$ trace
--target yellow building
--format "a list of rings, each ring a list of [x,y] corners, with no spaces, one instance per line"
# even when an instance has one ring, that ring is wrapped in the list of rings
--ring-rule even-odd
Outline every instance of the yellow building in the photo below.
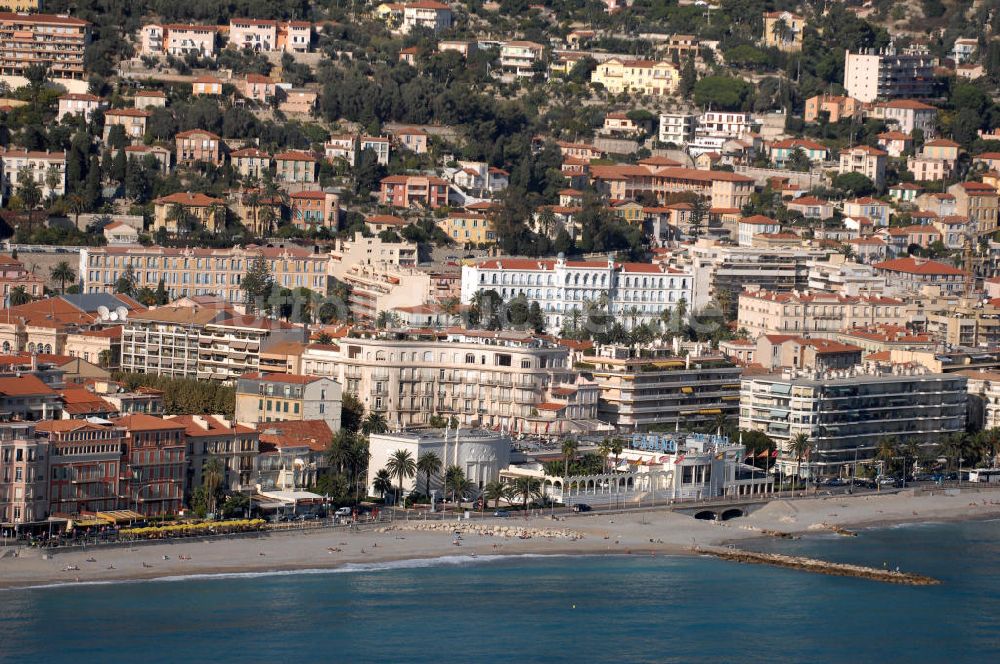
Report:
[[[765,46],[772,47],[788,52],[796,52],[802,49],[803,34],[806,22],[804,18],[787,11],[777,11],[764,13],[764,31],[763,38]]]
[[[210,232],[216,232],[225,228],[226,208],[225,201],[200,193],[180,192],[159,198],[154,201],[154,217],[153,232],[165,227],[168,233],[176,234],[186,231],[191,231],[197,223]]]
[[[668,61],[642,60],[621,60],[614,58],[599,64],[591,75],[591,83],[603,85],[609,92],[616,94],[627,92],[657,96],[670,95],[677,89],[680,76],[677,68]]]
[[[463,212],[453,212],[447,217],[438,221],[438,226],[451,238],[457,243],[467,245],[493,244],[496,240],[495,228],[492,219],[480,214]]]

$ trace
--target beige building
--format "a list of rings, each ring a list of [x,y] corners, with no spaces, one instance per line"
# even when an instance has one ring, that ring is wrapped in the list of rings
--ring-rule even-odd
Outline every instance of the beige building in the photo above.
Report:
[[[782,335],[766,334],[758,337],[753,360],[767,370],[789,368],[823,372],[848,369],[861,363],[863,348],[828,339],[805,337],[794,335]]]
[[[970,348],[993,348],[1000,345],[1000,307],[990,300],[984,301],[962,298],[958,302],[943,300],[926,307],[924,311],[927,321],[927,330],[936,340],[952,346],[958,346]]]
[[[804,122],[815,122],[819,120],[821,113],[827,113],[827,122],[836,123],[843,119],[853,119],[861,117],[862,103],[853,97],[822,94],[810,98],[805,101]]]
[[[0,423],[0,529],[12,531],[25,524],[37,523],[45,520],[49,513],[48,494],[49,460],[49,445],[45,439],[36,437],[33,425],[29,422]]]
[[[887,162],[887,153],[874,147],[863,145],[859,145],[847,149],[841,150],[840,155],[839,174],[859,173],[869,178],[874,184],[876,188],[881,189],[885,184],[885,173]]]
[[[764,12],[764,30],[763,37],[764,45],[788,52],[801,52],[806,21],[803,17],[787,11]]]
[[[750,289],[739,295],[739,310],[737,327],[745,329],[752,338],[767,334],[790,334],[829,338],[849,328],[882,324],[905,325],[910,316],[909,309],[904,301],[875,295],[853,296],[805,291],[776,292]]]
[[[955,197],[955,214],[967,218],[976,234],[980,236],[989,235],[997,231],[998,225],[998,207],[1000,207],[1000,197],[994,187],[981,182],[964,182],[954,184],[948,188],[948,192]]]
[[[235,414],[237,422],[244,425],[254,427],[263,422],[315,420],[324,420],[333,431],[339,431],[341,426],[342,392],[340,384],[328,377],[289,374],[285,373],[258,373],[243,374],[236,384],[236,397]]]
[[[680,77],[678,68],[669,61],[612,59],[599,63],[591,75],[591,84],[601,84],[608,92],[615,94],[628,93],[656,96],[668,96],[675,92],[679,83]]]
[[[234,304],[243,302],[245,293],[239,286],[255,257],[262,255],[277,286],[288,289],[307,288],[319,294],[326,294],[329,255],[314,253],[301,247],[235,247],[230,249],[170,248],[151,246],[147,247],[92,247],[81,250],[79,271],[84,293],[113,292],[115,283],[129,265],[133,267],[137,288],[149,288],[155,291],[161,279],[171,299],[188,296],[216,295],[226,302]]]
[[[64,15],[0,12],[0,60],[0,80],[9,84],[12,89],[28,83],[24,73],[32,65],[41,64],[46,66],[49,79],[66,87],[69,92],[85,93],[87,74],[84,62],[85,51],[91,40],[91,24],[84,20]]]
[[[225,227],[226,213],[225,201],[200,193],[189,193],[178,192],[154,200],[154,220],[152,230],[157,231],[162,228],[172,235],[180,235],[192,231],[199,224],[210,232],[217,232]]]
[[[250,147],[234,151],[230,155],[232,166],[242,177],[253,179],[260,179],[270,170],[271,155],[255,147]]]
[[[310,184],[316,182],[318,178],[318,161],[313,154],[303,151],[292,150],[276,154],[274,158],[276,169],[276,179],[282,182],[289,183]]]
[[[190,491],[203,485],[203,470],[207,461],[216,460],[220,462],[223,470],[222,487],[229,492],[246,491],[253,488],[256,480],[254,468],[259,449],[259,435],[256,429],[236,424],[219,415],[166,415],[163,420],[172,423],[183,424],[185,428],[187,471],[186,485]]]
[[[302,370],[311,375],[330,376],[365,403],[366,411],[382,413],[393,428],[428,424],[434,415],[456,417],[462,425],[472,425],[540,435],[557,435],[597,428],[598,384],[583,378],[569,366],[569,349],[522,332],[452,331],[429,337],[425,334],[376,336],[344,339],[335,347],[309,345],[302,356]]]

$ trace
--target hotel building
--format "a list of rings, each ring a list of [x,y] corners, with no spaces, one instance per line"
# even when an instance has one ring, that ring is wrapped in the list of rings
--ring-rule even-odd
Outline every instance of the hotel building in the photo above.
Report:
[[[910,319],[910,309],[904,301],[879,295],[847,295],[806,291],[777,292],[759,289],[748,289],[739,295],[738,327],[746,329],[751,338],[766,334],[787,334],[816,336],[833,339],[839,333],[849,328],[882,325],[905,326]]]
[[[341,385],[327,377],[278,373],[250,373],[242,376],[236,383],[236,395],[235,416],[238,423],[248,426],[256,426],[259,422],[314,420],[325,420],[333,431],[340,430],[342,398]]]
[[[36,437],[33,425],[27,422],[8,422],[0,424],[0,528],[16,530],[19,526],[45,520],[50,513],[47,495],[49,464],[48,443]]]
[[[29,66],[39,64],[47,65],[49,78],[59,81],[68,80],[81,81],[69,92],[85,92],[86,72],[84,66],[84,52],[91,39],[90,23],[80,19],[59,15],[0,12],[0,80],[6,81],[13,87],[19,87]]]

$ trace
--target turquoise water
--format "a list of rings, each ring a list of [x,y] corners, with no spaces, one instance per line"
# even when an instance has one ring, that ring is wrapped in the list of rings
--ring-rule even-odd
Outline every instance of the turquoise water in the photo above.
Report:
[[[996,661],[1000,654],[1000,521],[914,526],[864,531],[859,538],[824,536],[796,541],[762,541],[754,548],[821,556],[835,560],[894,566],[942,578],[940,587],[914,588],[688,557],[636,557],[450,558],[440,563],[406,562],[375,569],[362,566],[338,572],[291,573],[0,591],[0,660],[68,661],[421,662],[747,662]]]

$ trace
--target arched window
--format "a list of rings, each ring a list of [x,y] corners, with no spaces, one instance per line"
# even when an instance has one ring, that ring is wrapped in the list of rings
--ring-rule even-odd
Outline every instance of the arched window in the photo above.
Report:
[[[30,352],[34,352],[35,348],[35,344],[33,342],[29,342],[27,346],[28,351]]]
[[[4,341],[3,344],[2,348],[4,353],[6,353],[10,352],[11,348],[11,343],[10,345],[9,341]]]
[[[51,344],[46,344],[45,346],[45,350],[44,352],[48,354],[51,354],[52,350],[52,348]]]

